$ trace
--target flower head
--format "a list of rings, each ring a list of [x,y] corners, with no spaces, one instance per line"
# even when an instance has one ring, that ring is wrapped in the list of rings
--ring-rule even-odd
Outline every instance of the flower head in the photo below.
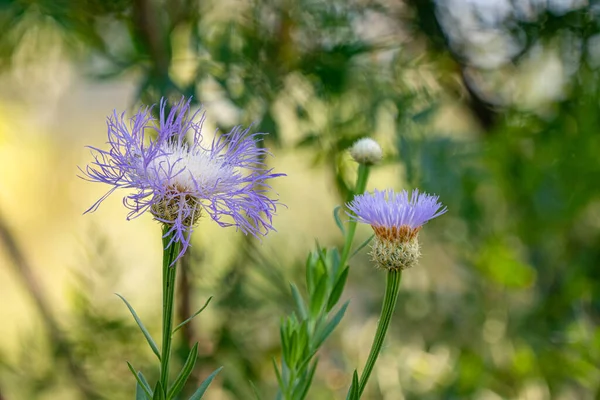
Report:
[[[350,149],[350,154],[355,161],[361,164],[371,165],[376,164],[382,160],[383,154],[382,149],[378,143],[374,140],[370,138],[363,138],[356,141]]]
[[[190,112],[190,99],[180,101],[169,109],[164,98],[159,104],[159,121],[151,115],[151,107],[142,108],[128,122],[124,118],[124,113],[119,115],[115,112],[108,119],[108,151],[91,147],[94,159],[83,171],[84,179],[108,184],[113,187],[86,212],[95,211],[103,200],[119,188],[133,189],[133,193],[124,197],[123,203],[130,211],[127,219],[132,219],[148,211],[158,220],[171,228],[168,233],[172,238],[168,246],[178,241],[182,244],[179,258],[185,252],[190,243],[191,234],[201,215],[206,213],[221,226],[235,226],[245,233],[256,236],[265,235],[272,229],[272,217],[276,210],[277,201],[268,197],[271,187],[266,183],[269,179],[282,176],[264,168],[263,158],[269,154],[267,149],[257,146],[261,133],[250,134],[248,129],[234,128],[231,132],[216,137],[207,143],[201,132],[205,116]],[[186,137],[188,132],[193,133],[187,142]]]
[[[378,267],[388,269],[405,269],[415,265],[420,255],[418,239],[418,233],[423,225],[428,221],[445,213],[447,209],[438,202],[438,197],[422,193],[415,189],[410,196],[406,190],[396,194],[393,190],[389,189],[384,191],[375,190],[374,194],[364,194],[356,196],[347,206],[354,213],[350,215],[354,220],[371,225],[375,233],[375,239],[373,243],[371,254]]]

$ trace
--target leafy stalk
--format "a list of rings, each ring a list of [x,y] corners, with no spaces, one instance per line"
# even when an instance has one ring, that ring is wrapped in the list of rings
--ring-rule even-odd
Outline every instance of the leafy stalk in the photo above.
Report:
[[[136,400],[171,400],[176,398],[185,385],[193,370],[197,359],[198,347],[197,342],[192,348],[182,368],[173,384],[169,386],[169,368],[173,334],[180,328],[184,326],[203,311],[208,305],[212,297],[208,299],[202,308],[173,329],[174,297],[176,278],[176,268],[175,261],[180,251],[180,244],[172,241],[173,237],[169,233],[169,227],[165,225],[163,229],[163,303],[162,326],[162,347],[161,352],[133,308],[124,297],[118,295],[126,304],[153,351],[157,356],[160,362],[160,377],[153,391],[141,372],[136,371],[131,364],[127,363],[130,370],[137,380],[136,395]],[[201,399],[204,393],[214,378],[222,368],[221,366],[205,380],[191,398],[195,400]]]
[[[282,350],[281,368],[274,362],[275,371],[280,389],[276,399],[295,400],[302,400],[306,398],[314,377],[318,361],[315,356],[320,347],[341,321],[348,306],[348,302],[334,310],[340,299],[345,286],[349,270],[347,264],[349,259],[356,230],[356,221],[350,221],[345,229],[339,215],[341,207],[334,210],[335,221],[344,236],[344,246],[341,253],[336,249],[323,249],[319,247],[309,255],[306,264],[306,283],[308,298],[306,303],[295,284],[290,285],[296,309],[293,313],[282,321],[280,331]],[[360,164],[354,193],[361,194],[365,190],[369,174],[369,167]]]

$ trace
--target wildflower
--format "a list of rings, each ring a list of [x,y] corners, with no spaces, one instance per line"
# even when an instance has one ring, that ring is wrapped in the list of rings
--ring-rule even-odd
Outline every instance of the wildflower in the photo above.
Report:
[[[357,196],[348,204],[348,208],[353,212],[352,218],[357,221],[371,225],[375,233],[371,254],[373,260],[379,268],[391,270],[401,270],[409,268],[415,265],[420,255],[418,235],[421,228],[426,222],[443,214],[448,210],[438,202],[438,197],[422,193],[415,189],[409,197],[407,190],[397,193],[389,189],[384,191],[375,190],[373,194],[365,194]]]
[[[135,218],[148,211],[159,221],[170,228],[165,236],[172,237],[167,247],[178,241],[182,244],[178,259],[189,247],[191,234],[201,215],[207,214],[222,227],[235,226],[245,233],[256,236],[265,235],[272,229],[272,217],[276,210],[277,201],[268,197],[270,189],[267,180],[283,175],[264,169],[263,158],[269,154],[267,150],[256,145],[261,133],[250,134],[248,129],[235,128],[230,132],[215,138],[207,145],[201,131],[205,116],[190,112],[190,98],[186,102],[183,98],[168,111],[166,100],[162,99],[159,106],[159,123],[151,114],[152,107],[141,108],[127,123],[124,119],[124,114],[117,115],[116,110],[108,120],[108,151],[91,147],[94,160],[82,172],[87,180],[109,184],[113,187],[85,212],[94,212],[103,200],[119,188],[134,189],[133,193],[124,197],[123,203],[130,210],[127,219]],[[192,133],[189,144],[185,139],[188,132]]]
[[[370,138],[364,138],[355,142],[350,149],[350,153],[353,159],[357,162],[361,164],[371,165],[376,164],[381,161],[383,155],[382,150],[379,144],[374,140]]]

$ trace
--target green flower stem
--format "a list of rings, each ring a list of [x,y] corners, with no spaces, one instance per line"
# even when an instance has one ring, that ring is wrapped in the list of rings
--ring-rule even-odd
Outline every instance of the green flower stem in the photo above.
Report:
[[[359,381],[359,397],[362,395],[373,368],[380,352],[383,343],[395,308],[398,296],[401,279],[401,270],[389,270],[387,273],[387,279],[386,288],[381,313],[373,343],[366,364]]]
[[[342,255],[340,265],[344,268],[348,260],[350,253],[354,236],[356,231],[357,222],[351,220],[348,225],[344,246],[342,251]],[[356,195],[361,194],[365,191],[370,169],[369,165],[361,164],[359,166],[356,186],[354,192],[352,196]]]
[[[176,267],[173,263],[180,250],[180,243],[173,242],[167,249],[167,246],[173,237],[167,234],[170,228],[166,224],[163,228],[163,309],[162,321],[163,325],[162,338],[161,366],[160,371],[160,382],[165,394],[168,389],[169,368],[172,339],[173,316],[174,306],[174,297],[176,278]]]

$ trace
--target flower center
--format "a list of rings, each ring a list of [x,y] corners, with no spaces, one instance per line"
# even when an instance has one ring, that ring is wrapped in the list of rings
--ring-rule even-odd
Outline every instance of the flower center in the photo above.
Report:
[[[197,199],[188,194],[182,194],[176,189],[172,189],[171,195],[166,197],[160,201],[153,203],[151,207],[151,212],[156,218],[162,222],[171,223],[177,220],[181,213],[183,217],[181,223],[185,226],[192,226],[196,224],[200,217],[202,208]]]
[[[229,187],[228,183],[236,173],[235,168],[225,164],[221,157],[213,157],[206,151],[200,147],[189,149],[186,144],[167,144],[164,154],[158,156],[150,162],[147,168],[151,173],[155,173],[164,180],[166,185],[176,191],[199,195],[203,197],[209,194],[226,191]]]

